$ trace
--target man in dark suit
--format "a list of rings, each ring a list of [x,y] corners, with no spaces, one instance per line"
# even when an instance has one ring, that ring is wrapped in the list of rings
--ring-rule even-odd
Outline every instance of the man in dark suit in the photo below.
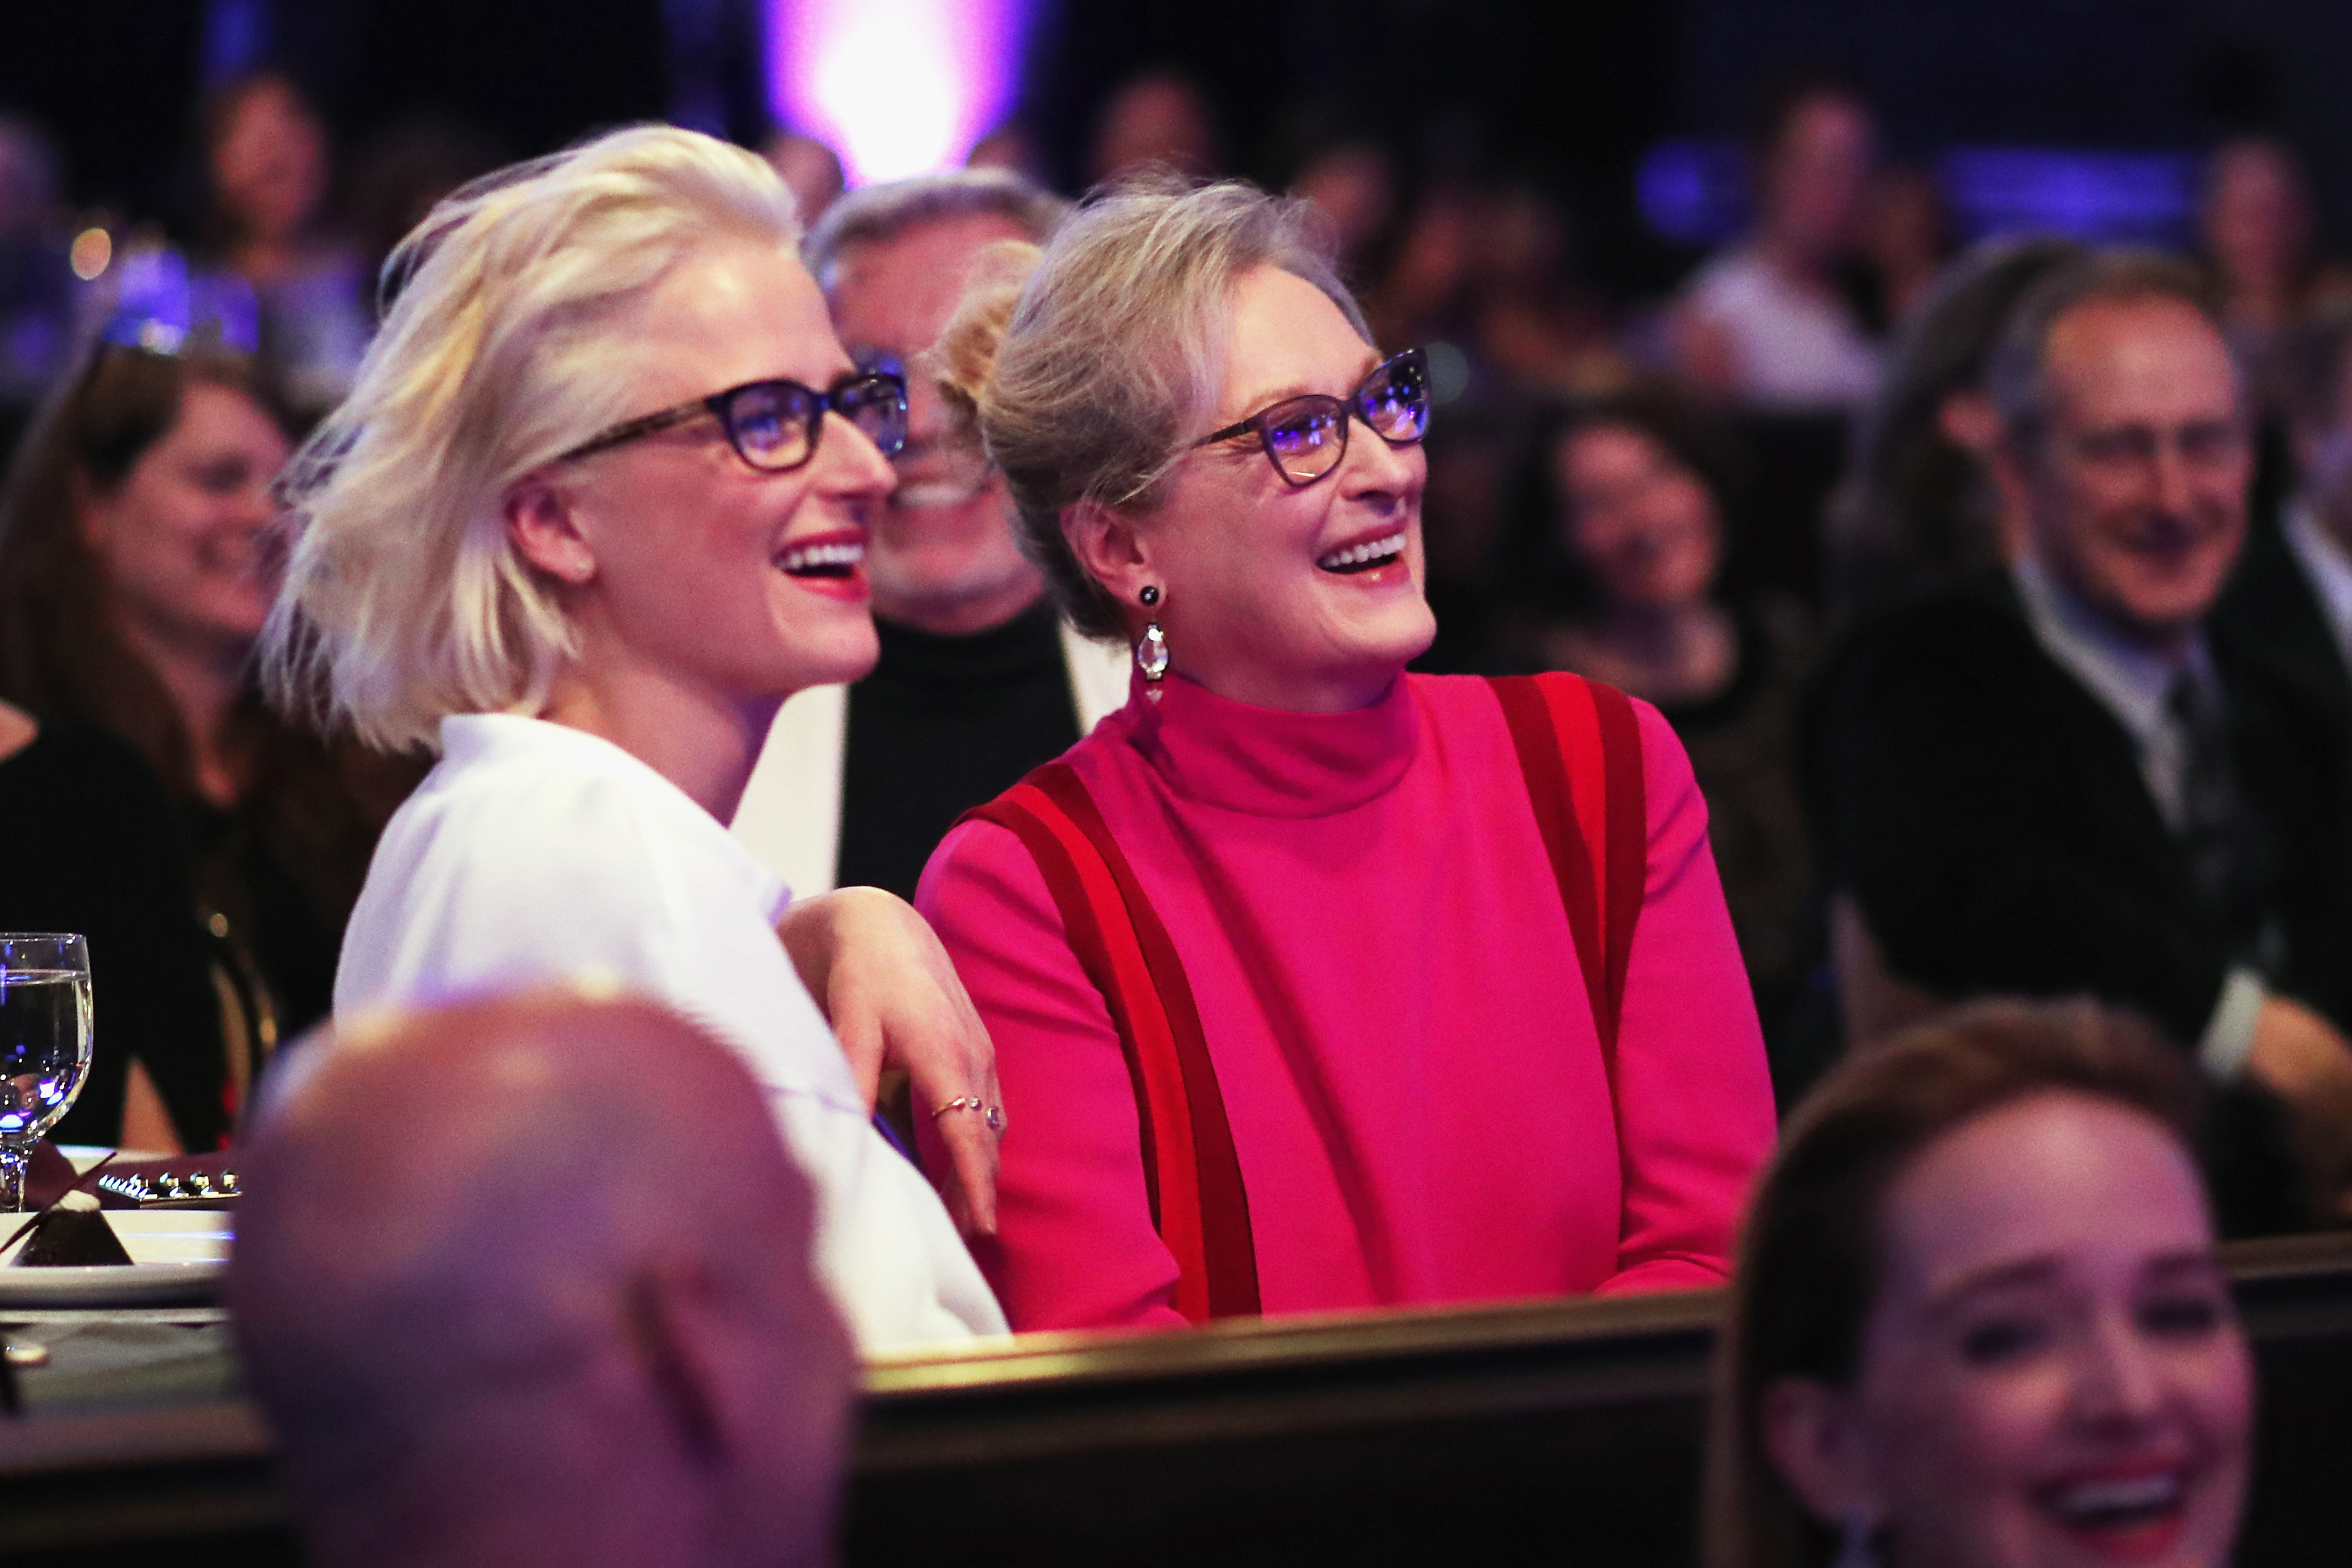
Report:
[[[1850,897],[1893,978],[1945,999],[1989,993],[2090,994],[2138,1009],[2195,1053],[2224,1092],[2226,1145],[2216,1164],[2227,1218],[2240,1230],[2294,1226],[2302,1197],[2335,1210],[2352,1183],[2352,1053],[2340,1031],[2352,1004],[2352,759],[2301,685],[2205,632],[2207,618],[2244,541],[2252,447],[2239,379],[2193,275],[2159,256],[2093,255],[2053,273],[2020,303],[1988,378],[2004,427],[1995,473],[2027,530],[2012,566],[1932,596],[1862,631],[1837,661],[1819,705],[1814,758],[1830,884]],[[2289,1128],[2307,1180],[2294,1180],[2264,1122]]]

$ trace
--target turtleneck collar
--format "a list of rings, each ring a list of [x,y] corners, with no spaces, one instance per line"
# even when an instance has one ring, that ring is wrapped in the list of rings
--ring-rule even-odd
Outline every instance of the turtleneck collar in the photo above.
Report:
[[[1269,817],[1308,818],[1336,814],[1366,804],[1395,786],[1413,762],[1422,734],[1420,714],[1401,674],[1381,698],[1366,708],[1335,714],[1295,713],[1232,702],[1171,672],[1156,704],[1146,698],[1140,675],[1134,678],[1124,715],[1131,742],[1178,794],[1205,805]]]

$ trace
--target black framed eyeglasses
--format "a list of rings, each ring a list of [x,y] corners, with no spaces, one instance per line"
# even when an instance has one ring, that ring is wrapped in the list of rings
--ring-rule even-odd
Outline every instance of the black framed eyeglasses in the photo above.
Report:
[[[768,473],[788,471],[809,462],[817,449],[825,413],[836,412],[864,433],[887,457],[895,456],[904,445],[908,423],[907,384],[903,375],[888,370],[866,368],[845,376],[822,392],[786,378],[751,382],[702,399],[622,422],[562,455],[558,461],[575,460],[676,426],[708,413],[719,421],[734,450],[751,467]]]
[[[1425,436],[1431,412],[1428,368],[1423,350],[1411,348],[1380,362],[1356,391],[1345,398],[1313,393],[1287,399],[1200,439],[1194,445],[1202,446],[1255,433],[1269,462],[1286,483],[1296,487],[1309,485],[1335,471],[1345,458],[1351,418],[1360,421],[1391,447],[1415,444]]]

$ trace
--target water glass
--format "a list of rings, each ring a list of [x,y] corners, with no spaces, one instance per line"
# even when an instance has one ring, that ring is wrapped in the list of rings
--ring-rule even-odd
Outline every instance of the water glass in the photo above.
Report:
[[[71,1106],[89,1071],[92,1046],[92,994],[86,939],[78,934],[0,934],[0,1212],[23,1209],[26,1165],[34,1145]]]

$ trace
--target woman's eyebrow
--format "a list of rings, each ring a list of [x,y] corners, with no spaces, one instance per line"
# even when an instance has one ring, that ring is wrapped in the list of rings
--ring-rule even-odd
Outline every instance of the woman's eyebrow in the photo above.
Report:
[[[1927,1297],[1930,1312],[1940,1315],[1950,1312],[1970,1297],[1988,1291],[2050,1283],[2063,1272],[2058,1258],[2040,1255],[1969,1271],[1938,1285]]]
[[[1321,387],[1304,381],[1295,381],[1272,389],[1256,392],[1241,404],[1241,412],[1234,415],[1234,419],[1245,419],[1276,404],[1297,397],[1311,395],[1346,396],[1346,392],[1326,393]],[[1348,391],[1351,391],[1381,362],[1377,351],[1369,350]],[[1233,422],[1221,420],[1221,424]]]

